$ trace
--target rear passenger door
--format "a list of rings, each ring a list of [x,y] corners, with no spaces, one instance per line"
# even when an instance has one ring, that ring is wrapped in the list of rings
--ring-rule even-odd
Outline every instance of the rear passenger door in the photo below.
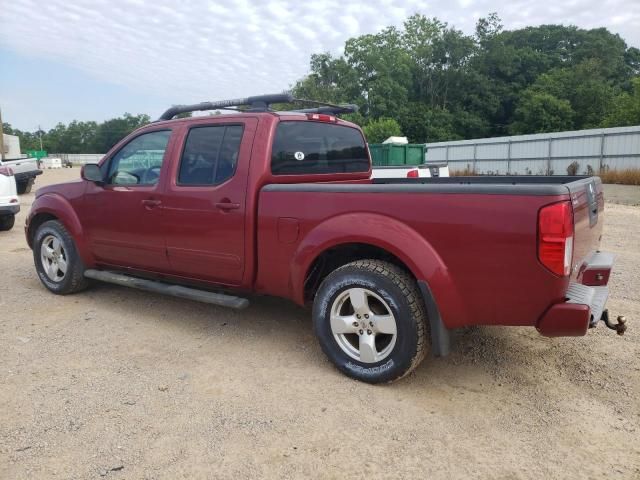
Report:
[[[172,273],[184,277],[229,285],[240,285],[244,272],[245,246],[246,194],[251,149],[258,120],[251,117],[226,123],[222,119],[216,122],[191,126],[185,134],[181,153],[165,192],[163,203],[163,220],[169,262]]]

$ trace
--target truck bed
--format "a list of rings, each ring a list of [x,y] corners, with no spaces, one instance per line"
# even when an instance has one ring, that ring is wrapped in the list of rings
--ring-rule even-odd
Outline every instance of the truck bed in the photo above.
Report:
[[[570,281],[575,281],[579,265],[597,249],[603,223],[598,221],[598,211],[604,207],[601,180],[597,177],[538,177],[534,176],[488,177],[467,177],[400,179],[380,179],[367,184],[341,183],[270,184],[262,188],[259,201],[258,250],[258,288],[290,297],[290,281],[286,275],[274,282],[273,272],[279,271],[301,252],[311,251],[324,242],[326,228],[332,242],[356,243],[360,240],[378,235],[380,248],[403,255],[400,259],[406,264],[423,264],[415,269],[425,271],[436,298],[440,298],[443,318],[449,328],[479,324],[534,325],[552,301],[562,301]],[[572,204],[575,227],[572,276],[560,278],[550,273],[538,261],[536,250],[538,212],[543,206],[569,200]],[[293,224],[299,233],[297,238],[283,244],[283,225]],[[337,232],[349,232],[344,239],[336,238]]]

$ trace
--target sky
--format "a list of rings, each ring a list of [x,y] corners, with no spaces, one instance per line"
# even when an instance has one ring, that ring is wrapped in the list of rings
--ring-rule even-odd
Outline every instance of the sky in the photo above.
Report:
[[[125,113],[146,113],[155,118],[171,105],[279,92],[289,88],[309,71],[310,54],[327,51],[340,55],[346,40],[357,35],[376,32],[389,25],[400,26],[409,15],[419,13],[445,21],[468,34],[473,33],[477,19],[495,11],[501,18],[506,30],[550,23],[572,24],[584,28],[606,27],[621,36],[631,46],[640,47],[640,0],[370,0],[362,1],[340,0],[57,0],[3,0],[0,7],[0,107],[4,121],[22,130],[50,129],[58,122],[67,123],[75,119],[102,121]]]

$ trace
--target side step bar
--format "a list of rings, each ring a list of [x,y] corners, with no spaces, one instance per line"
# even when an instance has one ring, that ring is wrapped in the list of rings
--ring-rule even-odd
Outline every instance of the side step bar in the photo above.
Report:
[[[107,271],[89,269],[84,272],[84,276],[88,278],[119,285],[138,289],[197,301],[237,309],[243,309],[248,307],[249,303],[248,299],[220,293],[216,293],[197,289],[150,280],[135,277],[124,274]]]

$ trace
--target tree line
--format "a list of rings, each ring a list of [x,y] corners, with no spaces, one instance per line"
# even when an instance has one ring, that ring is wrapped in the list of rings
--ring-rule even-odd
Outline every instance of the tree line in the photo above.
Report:
[[[377,142],[389,135],[402,133],[416,143],[640,124],[640,50],[627,45],[621,37],[603,28],[587,30],[573,26],[547,25],[505,31],[496,13],[478,20],[474,35],[467,35],[437,19],[417,14],[408,18],[400,28],[388,27],[380,32],[348,39],[341,56],[324,53],[312,55],[309,75],[297,82],[293,89],[296,96],[335,102],[354,102],[360,107],[360,113],[350,118],[364,127],[370,141]]]
[[[93,121],[73,121],[68,124],[58,123],[54,128],[47,131],[38,130],[33,132],[22,131],[11,127],[8,123],[3,123],[3,131],[8,134],[17,135],[20,139],[21,149],[23,153],[29,150],[39,150],[42,141],[42,148],[50,153],[104,153],[124,137],[136,129],[150,122],[150,117],[145,114],[132,115],[126,112],[122,117],[114,118],[100,123]]]
[[[348,39],[340,56],[327,53],[312,54],[310,62],[310,73],[292,86],[295,97],[338,103],[356,103],[360,112],[346,117],[362,126],[369,141],[379,142],[391,135],[407,135],[410,141],[417,143],[640,124],[640,49],[628,46],[620,36],[602,28],[586,30],[574,26],[548,25],[511,30],[504,29],[498,16],[494,13],[478,20],[473,35],[468,35],[437,19],[418,14],[409,17],[401,27],[388,27],[379,32]],[[66,125],[61,123],[49,131],[21,132],[4,123],[5,132],[20,135],[22,150],[39,149],[41,137],[45,151],[59,153],[104,153],[128,133],[150,121],[149,115],[126,115],[100,123],[74,121]]]

